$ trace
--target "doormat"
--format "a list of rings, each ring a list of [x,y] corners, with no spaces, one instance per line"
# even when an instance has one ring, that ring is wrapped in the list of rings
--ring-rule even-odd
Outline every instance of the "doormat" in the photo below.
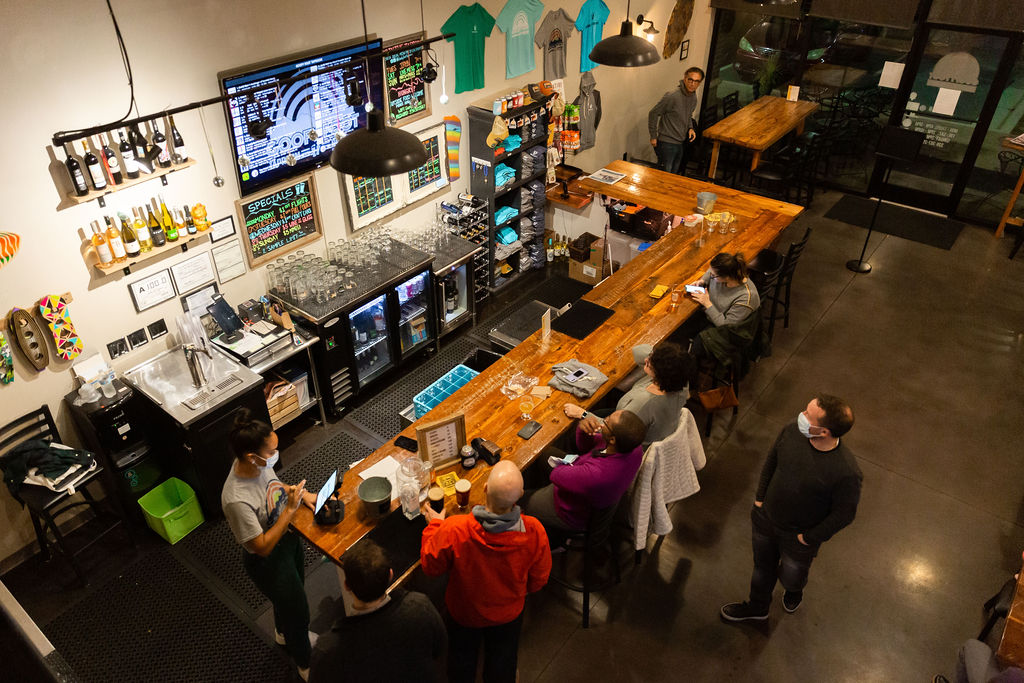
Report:
[[[964,226],[961,222],[882,202],[873,230],[946,250],[950,250]],[[825,214],[826,218],[865,228],[869,226],[878,201],[849,195],[845,195]]]

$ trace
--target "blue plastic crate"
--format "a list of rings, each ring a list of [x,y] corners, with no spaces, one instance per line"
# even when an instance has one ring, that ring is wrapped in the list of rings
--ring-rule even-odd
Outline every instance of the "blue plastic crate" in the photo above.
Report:
[[[460,363],[451,370],[415,396],[413,400],[416,419],[420,418],[469,381],[480,373]]]

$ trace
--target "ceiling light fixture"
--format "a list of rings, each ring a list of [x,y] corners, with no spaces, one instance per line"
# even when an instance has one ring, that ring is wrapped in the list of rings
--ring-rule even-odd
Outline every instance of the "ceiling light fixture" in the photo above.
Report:
[[[427,155],[422,142],[415,135],[386,125],[386,117],[384,111],[367,107],[367,126],[356,130],[343,137],[336,145],[330,157],[330,165],[339,172],[361,177],[383,177],[411,171],[423,166],[427,161]],[[360,0],[364,30],[364,40],[368,43],[368,33],[366,25],[365,0]]]
[[[627,2],[626,20],[622,22],[619,35],[606,38],[597,43],[589,54],[589,58],[596,63],[608,66],[623,67],[634,67],[645,66],[657,63],[661,58],[656,48],[649,42],[633,34],[633,24],[629,17],[629,3]]]

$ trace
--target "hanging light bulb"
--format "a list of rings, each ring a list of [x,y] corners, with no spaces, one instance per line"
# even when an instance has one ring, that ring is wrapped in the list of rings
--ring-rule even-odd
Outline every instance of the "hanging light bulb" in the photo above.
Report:
[[[644,36],[649,42],[653,43],[657,34],[661,33],[654,26],[653,20],[645,19],[643,13],[637,16],[637,26],[643,26],[644,22],[649,25],[642,29]]]
[[[636,67],[650,65],[659,62],[661,58],[656,49],[650,42],[633,34],[633,23],[629,18],[629,4],[627,3],[626,19],[622,22],[619,34],[602,40],[595,45],[590,53],[589,58],[596,63],[608,66],[627,67]]]

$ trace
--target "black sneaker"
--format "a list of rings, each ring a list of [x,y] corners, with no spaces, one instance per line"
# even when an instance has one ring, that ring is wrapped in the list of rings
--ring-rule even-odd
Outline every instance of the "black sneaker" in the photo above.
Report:
[[[768,609],[758,609],[747,602],[736,602],[724,605],[720,611],[721,617],[726,620],[735,622],[751,620],[766,620],[768,617]]]
[[[783,597],[783,607],[787,613],[792,613],[796,611],[802,602],[802,594],[795,597],[788,592],[786,592]]]

